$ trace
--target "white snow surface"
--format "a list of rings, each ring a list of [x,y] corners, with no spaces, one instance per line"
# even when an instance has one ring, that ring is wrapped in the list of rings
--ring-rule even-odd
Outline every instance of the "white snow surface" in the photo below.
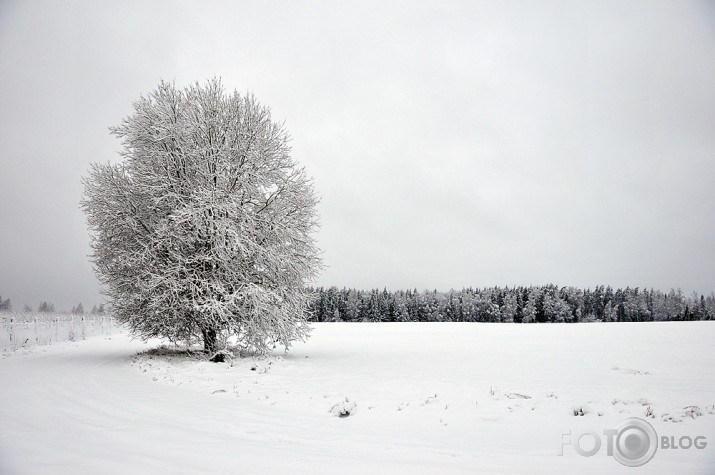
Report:
[[[140,342],[121,335],[3,353],[0,363],[0,474],[155,473],[358,474],[587,473],[715,473],[715,322],[665,322],[661,323],[610,324],[344,323],[315,324],[311,340],[265,358],[241,358],[229,363],[212,363],[179,356],[152,356],[141,352],[159,345],[160,341]],[[627,417],[642,417],[653,425],[659,436],[705,436],[709,445],[703,449],[660,450],[641,470],[622,466],[602,448],[592,457],[579,456],[569,444],[562,448],[562,434],[614,428]],[[583,409],[585,416],[574,416],[574,410]],[[656,417],[645,418],[649,406]]]

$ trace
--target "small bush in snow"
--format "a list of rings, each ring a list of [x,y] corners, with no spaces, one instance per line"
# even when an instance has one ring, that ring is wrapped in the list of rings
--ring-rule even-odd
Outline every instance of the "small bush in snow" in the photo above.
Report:
[[[686,406],[683,413],[683,417],[689,417],[693,419],[694,419],[703,415],[701,408],[698,406]]]
[[[358,405],[354,401],[350,401],[348,397],[346,397],[345,400],[333,405],[329,412],[338,417],[342,418],[347,417],[354,414]]]
[[[581,405],[577,406],[574,406],[571,410],[573,416],[585,416],[585,415],[590,413],[591,411],[589,407],[585,405]]]

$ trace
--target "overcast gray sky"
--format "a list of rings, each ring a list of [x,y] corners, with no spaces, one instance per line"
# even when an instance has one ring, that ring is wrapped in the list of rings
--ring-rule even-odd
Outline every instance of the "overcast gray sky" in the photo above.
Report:
[[[642,286],[708,293],[715,289],[715,7],[714,1],[496,1],[312,2],[14,1],[0,0],[0,295],[11,298],[16,307],[49,299],[63,310],[80,301],[89,306],[101,300],[90,264],[87,227],[78,206],[82,189],[80,180],[92,161],[117,160],[118,143],[106,130],[130,112],[132,101],[155,87],[161,77],[184,85],[219,75],[227,88],[253,92],[292,133],[294,157],[307,167],[322,198],[319,240],[327,267],[317,284],[358,287],[423,288],[532,284]]]

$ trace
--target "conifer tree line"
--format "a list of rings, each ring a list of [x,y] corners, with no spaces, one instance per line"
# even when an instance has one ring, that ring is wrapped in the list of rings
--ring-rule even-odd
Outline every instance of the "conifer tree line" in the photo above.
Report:
[[[368,291],[333,287],[308,288],[314,296],[310,309],[312,322],[336,321],[355,322],[512,322],[518,323],[563,322],[617,322],[711,320],[715,319],[715,292],[706,297],[695,292],[687,298],[679,288],[666,292],[636,288],[614,289],[609,286],[598,286],[593,289],[581,289],[573,287],[559,287],[551,284],[542,286],[516,287],[467,288],[448,292],[407,290],[390,291],[373,289]]]
[[[546,286],[512,287],[468,288],[446,292],[409,290],[405,291],[339,289],[335,287],[306,289],[313,297],[308,309],[310,322],[441,322],[505,322],[530,323],[591,322],[595,321],[612,322],[667,321],[715,320],[715,292],[707,296],[694,293],[687,297],[678,289],[671,289],[668,293],[652,289],[629,288],[615,290],[609,286],[598,286],[593,289],[580,289],[573,287],[560,287],[551,284]],[[41,313],[55,313],[54,304],[42,301],[36,310]],[[107,311],[104,304],[94,305],[89,314],[104,315]],[[0,311],[12,311],[10,298],[3,300],[0,296]],[[84,307],[80,303],[71,310],[71,314],[85,314]],[[32,312],[32,307],[25,305],[23,312]]]

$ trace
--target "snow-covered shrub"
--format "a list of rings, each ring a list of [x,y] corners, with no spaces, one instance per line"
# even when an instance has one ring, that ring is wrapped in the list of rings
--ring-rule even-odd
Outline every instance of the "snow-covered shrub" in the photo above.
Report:
[[[571,412],[573,416],[584,416],[592,412],[590,407],[587,405],[579,405],[572,407]]]
[[[348,397],[346,397],[345,400],[338,403],[332,406],[329,412],[338,417],[347,417],[354,414],[357,408],[356,402],[350,401]]]
[[[683,410],[682,416],[685,417],[689,417],[693,419],[694,419],[703,415],[701,408],[698,406],[693,406],[686,406]]]

